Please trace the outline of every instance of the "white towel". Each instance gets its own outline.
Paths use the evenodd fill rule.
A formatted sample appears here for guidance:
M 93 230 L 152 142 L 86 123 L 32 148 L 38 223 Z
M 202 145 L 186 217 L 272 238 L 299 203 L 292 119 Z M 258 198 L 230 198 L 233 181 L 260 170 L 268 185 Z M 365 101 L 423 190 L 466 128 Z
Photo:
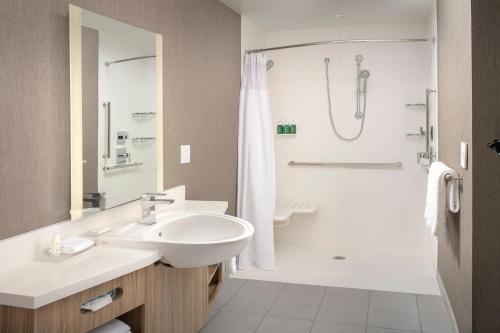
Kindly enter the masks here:
M 435 162 L 431 164 L 429 171 L 426 204 L 424 216 L 426 221 L 426 225 L 431 229 L 431 233 L 439 239 L 441 240 L 446 238 L 446 217 L 445 213 L 446 207 L 446 175 L 457 176 L 456 172 L 442 162 Z M 458 196 L 458 186 L 454 185 L 449 189 L 453 191 L 450 195 L 450 200 L 455 200 L 456 196 Z
M 61 252 L 65 254 L 74 254 L 82 251 L 93 246 L 96 243 L 92 240 L 87 238 L 77 237 L 73 237 L 65 239 L 61 242 Z
M 115 319 L 111 321 L 89 332 L 90 333 L 127 333 L 131 332 L 131 328 L 126 324 L 119 320 Z
M 101 309 L 107 305 L 112 303 L 113 301 L 113 292 L 111 292 L 104 295 L 95 298 L 81 305 L 81 309 L 93 312 L 95 312 Z

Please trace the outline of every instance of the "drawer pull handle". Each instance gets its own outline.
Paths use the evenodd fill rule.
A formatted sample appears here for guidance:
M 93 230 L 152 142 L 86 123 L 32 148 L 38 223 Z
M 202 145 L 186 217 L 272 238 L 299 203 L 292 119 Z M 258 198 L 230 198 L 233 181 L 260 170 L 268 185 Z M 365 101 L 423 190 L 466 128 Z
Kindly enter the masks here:
M 92 313 L 97 311 L 117 300 L 120 299 L 123 294 L 123 290 L 120 286 L 104 294 L 87 301 L 80 306 L 80 313 Z

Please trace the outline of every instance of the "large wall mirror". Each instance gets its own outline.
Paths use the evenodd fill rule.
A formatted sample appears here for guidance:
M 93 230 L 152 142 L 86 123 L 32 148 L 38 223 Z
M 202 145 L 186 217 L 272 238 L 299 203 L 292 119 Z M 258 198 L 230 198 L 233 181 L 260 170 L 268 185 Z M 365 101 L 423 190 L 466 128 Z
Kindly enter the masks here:
M 71 109 L 71 215 L 73 219 L 123 204 L 138 199 L 143 193 L 163 190 L 163 135 L 162 114 L 163 110 L 162 93 L 162 36 L 119 21 L 70 5 L 70 55 Z

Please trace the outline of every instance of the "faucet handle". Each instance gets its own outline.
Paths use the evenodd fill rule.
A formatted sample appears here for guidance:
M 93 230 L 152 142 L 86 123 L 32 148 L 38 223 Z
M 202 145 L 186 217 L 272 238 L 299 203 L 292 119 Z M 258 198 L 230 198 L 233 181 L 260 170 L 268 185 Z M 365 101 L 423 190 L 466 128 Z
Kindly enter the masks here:
M 165 196 L 166 194 L 167 193 L 159 192 L 147 192 L 149 193 L 145 193 L 144 195 L 149 196 Z

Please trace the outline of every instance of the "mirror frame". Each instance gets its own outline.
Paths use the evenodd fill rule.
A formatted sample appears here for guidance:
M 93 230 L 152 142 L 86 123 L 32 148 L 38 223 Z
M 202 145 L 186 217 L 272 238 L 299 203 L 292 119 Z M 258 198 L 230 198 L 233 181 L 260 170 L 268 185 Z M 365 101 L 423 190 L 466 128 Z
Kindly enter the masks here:
M 71 143 L 71 207 L 70 214 L 72 220 L 77 219 L 83 216 L 83 108 L 82 85 L 82 38 L 81 27 L 82 19 L 82 8 L 69 4 L 69 30 L 70 44 L 69 48 L 70 62 L 70 121 Z M 156 119 L 156 159 L 157 163 L 156 168 L 156 191 L 164 191 L 163 178 L 163 66 L 162 35 L 156 33 L 156 101 L 155 105 Z

